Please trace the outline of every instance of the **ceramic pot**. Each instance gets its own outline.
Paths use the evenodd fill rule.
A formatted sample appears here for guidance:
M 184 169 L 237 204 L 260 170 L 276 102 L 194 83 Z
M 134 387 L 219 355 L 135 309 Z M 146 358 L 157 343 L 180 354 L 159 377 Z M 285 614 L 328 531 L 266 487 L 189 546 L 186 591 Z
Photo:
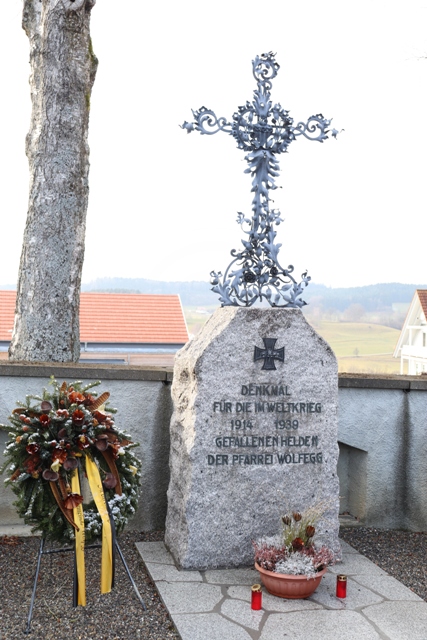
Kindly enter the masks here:
M 319 585 L 323 576 L 327 570 L 326 568 L 318 572 L 314 578 L 312 578 L 302 575 L 293 575 L 276 573 L 271 571 L 267 571 L 255 563 L 256 570 L 260 573 L 261 581 L 269 593 L 278 597 L 289 599 L 301 599 L 309 597 L 315 591 Z

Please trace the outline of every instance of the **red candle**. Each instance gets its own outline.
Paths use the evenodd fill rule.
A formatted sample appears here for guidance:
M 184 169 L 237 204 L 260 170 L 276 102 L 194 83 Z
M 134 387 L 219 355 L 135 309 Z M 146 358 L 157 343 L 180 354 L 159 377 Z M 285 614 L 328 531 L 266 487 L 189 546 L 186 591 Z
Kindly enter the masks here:
M 251 609 L 254 610 L 260 610 L 262 607 L 262 595 L 261 586 L 260 584 L 256 584 L 251 587 Z
M 337 577 L 336 596 L 339 598 L 346 598 L 347 584 L 347 576 L 345 575 L 337 575 Z

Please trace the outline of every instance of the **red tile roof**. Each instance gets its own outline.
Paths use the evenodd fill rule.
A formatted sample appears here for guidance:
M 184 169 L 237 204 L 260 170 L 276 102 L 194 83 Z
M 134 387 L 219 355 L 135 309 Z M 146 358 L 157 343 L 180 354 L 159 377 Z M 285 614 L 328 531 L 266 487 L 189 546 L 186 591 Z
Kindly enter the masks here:
M 101 343 L 131 343 L 184 344 L 189 340 L 186 323 L 183 314 L 179 295 L 166 295 L 90 293 L 82 292 L 80 300 L 80 342 Z M 0 291 L 0 341 L 10 341 L 13 327 L 16 291 Z
M 427 318 L 427 290 L 417 290 L 417 293 L 421 304 L 422 310 L 426 318 Z
M 14 317 L 16 297 L 16 291 L 11 291 L 0 291 L 0 340 L 5 341 L 9 341 L 11 340 L 14 321 Z

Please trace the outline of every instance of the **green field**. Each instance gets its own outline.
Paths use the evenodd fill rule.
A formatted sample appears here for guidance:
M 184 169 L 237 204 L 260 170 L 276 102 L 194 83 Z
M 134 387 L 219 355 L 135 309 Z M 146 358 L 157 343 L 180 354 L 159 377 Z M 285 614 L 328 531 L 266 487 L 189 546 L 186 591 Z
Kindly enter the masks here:
M 393 356 L 389 355 L 387 356 L 379 356 L 347 357 L 338 358 L 339 372 L 344 373 L 391 374 L 400 374 L 400 359 L 393 358 Z
M 329 343 L 338 359 L 340 372 L 359 373 L 399 373 L 401 362 L 392 355 L 401 331 L 385 326 L 366 323 L 324 322 L 312 323 L 316 331 Z
M 330 345 L 338 359 L 340 372 L 357 373 L 379 373 L 398 374 L 400 369 L 400 361 L 392 356 L 401 331 L 386 326 L 366 323 L 336 322 L 318 321 L 320 322 L 312 322 L 312 326 Z M 217 306 L 200 308 L 188 307 L 184 308 L 185 315 L 190 335 L 195 335 L 200 329 Z
M 336 322 L 320 322 L 311 324 L 315 329 L 332 347 L 337 357 L 344 357 L 356 355 L 355 350 L 357 350 L 359 356 L 362 356 L 391 353 L 393 352 L 400 334 L 399 330 L 384 326 L 364 323 Z
M 215 310 L 220 305 L 212 305 L 210 306 L 205 306 L 199 307 L 193 306 L 189 307 L 185 306 L 183 309 L 188 329 L 190 336 L 196 335 L 201 328 L 205 323 L 210 316 Z

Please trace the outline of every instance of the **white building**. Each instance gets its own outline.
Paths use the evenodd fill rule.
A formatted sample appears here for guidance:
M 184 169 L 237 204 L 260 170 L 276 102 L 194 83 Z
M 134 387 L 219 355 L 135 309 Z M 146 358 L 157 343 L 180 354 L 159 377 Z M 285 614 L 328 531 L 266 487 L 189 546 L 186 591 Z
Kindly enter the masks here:
M 416 375 L 427 371 L 427 290 L 416 290 L 410 306 L 397 344 L 393 355 L 401 360 L 400 371 L 401 374 Z

